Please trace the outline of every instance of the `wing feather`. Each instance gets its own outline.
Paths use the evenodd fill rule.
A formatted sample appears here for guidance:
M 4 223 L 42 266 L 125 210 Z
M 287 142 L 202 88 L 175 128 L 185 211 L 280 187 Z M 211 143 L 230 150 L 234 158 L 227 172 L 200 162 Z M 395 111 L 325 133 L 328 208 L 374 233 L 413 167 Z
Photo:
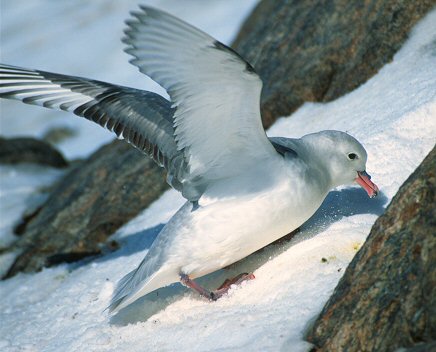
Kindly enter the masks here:
M 154 159 L 158 164 L 166 168 L 168 183 L 183 194 L 190 201 L 197 201 L 208 186 L 217 180 L 234 176 L 275 153 L 273 145 L 269 142 L 261 123 L 259 107 L 262 82 L 251 66 L 233 50 L 196 28 L 164 12 L 142 5 L 139 11 L 132 13 L 132 18 L 127 21 L 124 42 L 128 44 L 126 51 L 134 57 L 131 62 L 165 88 L 171 97 L 172 104 L 157 94 L 80 77 L 70 76 L 0 64 L 0 97 L 19 100 L 27 103 L 53 109 L 68 111 L 88 119 L 111 131 Z
M 58 110 L 68 111 L 92 121 L 113 132 L 120 138 L 124 139 L 141 151 L 153 158 L 155 162 L 167 169 L 169 184 L 180 191 L 182 184 L 177 180 L 181 161 L 183 157 L 177 148 L 174 138 L 174 129 L 172 125 L 172 118 L 174 111 L 168 101 L 157 94 L 79 77 L 69 76 L 42 71 L 32 70 L 0 64 L 0 98 L 20 100 L 25 103 Z
M 180 180 L 183 184 L 183 194 L 189 199 L 197 200 L 209 184 L 215 180 L 229 177 L 242 172 L 251 164 L 258 163 L 259 159 L 274 152 L 274 148 L 269 142 L 262 127 L 259 107 L 262 82 L 251 66 L 234 51 L 205 33 L 167 13 L 145 6 L 141 6 L 141 11 L 132 12 L 132 19 L 127 21 L 126 37 L 122 40 L 128 45 L 126 52 L 133 56 L 131 63 L 138 67 L 141 72 L 149 76 L 166 89 L 176 109 L 174 116 L 175 137 L 178 149 L 182 152 L 189 167 L 180 176 Z

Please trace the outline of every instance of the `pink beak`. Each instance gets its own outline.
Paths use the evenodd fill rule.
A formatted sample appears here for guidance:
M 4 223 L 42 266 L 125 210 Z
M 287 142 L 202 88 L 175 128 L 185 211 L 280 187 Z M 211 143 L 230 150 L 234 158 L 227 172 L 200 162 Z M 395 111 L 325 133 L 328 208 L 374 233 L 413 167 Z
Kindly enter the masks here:
M 372 198 L 376 197 L 379 192 L 378 186 L 374 184 L 371 180 L 371 176 L 364 171 L 357 171 L 358 176 L 355 180 L 361 187 L 365 189 L 365 190 L 368 194 L 370 198 Z

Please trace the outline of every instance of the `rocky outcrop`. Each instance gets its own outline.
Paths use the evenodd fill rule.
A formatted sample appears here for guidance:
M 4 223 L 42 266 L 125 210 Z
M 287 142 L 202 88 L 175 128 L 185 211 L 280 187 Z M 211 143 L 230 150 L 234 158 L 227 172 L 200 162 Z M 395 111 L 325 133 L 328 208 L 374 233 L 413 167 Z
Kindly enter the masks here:
M 13 249 L 21 252 L 6 276 L 9 277 L 21 271 L 26 272 L 39 270 L 43 267 L 65 262 L 73 261 L 92 255 L 100 253 L 102 245 L 113 232 L 136 215 L 158 197 L 167 187 L 163 171 L 150 159 L 123 141 L 116 141 L 103 147 L 95 153 L 85 162 L 77 166 L 62 179 L 43 206 L 33 216 L 29 217 L 29 222 L 21 227 L 22 234 Z
M 434 351 L 436 338 L 436 171 L 436 147 L 399 190 L 384 214 L 375 223 L 366 242 L 351 263 L 322 312 L 308 333 L 307 339 L 318 347 L 316 351 L 393 351 L 403 347 L 407 351 Z
M 330 101 L 356 88 L 375 74 L 385 63 L 389 62 L 405 40 L 413 25 L 436 4 L 434 0 L 407 1 L 393 0 L 350 1 L 346 0 L 320 1 L 275 0 L 262 0 L 243 26 L 233 46 L 238 52 L 252 64 L 264 82 L 261 104 L 264 124 L 267 128 L 280 116 L 285 116 L 296 110 L 304 101 Z
M 49 144 L 43 141 L 28 137 L 14 138 L 4 138 L 0 137 L 0 163 L 3 164 L 31 163 L 36 164 L 46 165 L 59 168 L 66 167 L 68 164 L 63 155 Z

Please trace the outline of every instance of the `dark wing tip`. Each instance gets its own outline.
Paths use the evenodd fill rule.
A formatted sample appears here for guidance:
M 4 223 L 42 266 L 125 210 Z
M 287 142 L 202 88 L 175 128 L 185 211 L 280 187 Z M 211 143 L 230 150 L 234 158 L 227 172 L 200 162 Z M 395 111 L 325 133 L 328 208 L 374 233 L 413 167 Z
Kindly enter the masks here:
M 215 41 L 213 44 L 213 47 L 219 50 L 227 52 L 233 55 L 234 55 L 246 65 L 246 70 L 247 72 L 256 74 L 256 73 L 255 69 L 251 66 L 249 62 L 248 62 L 237 52 L 233 49 L 216 40 Z

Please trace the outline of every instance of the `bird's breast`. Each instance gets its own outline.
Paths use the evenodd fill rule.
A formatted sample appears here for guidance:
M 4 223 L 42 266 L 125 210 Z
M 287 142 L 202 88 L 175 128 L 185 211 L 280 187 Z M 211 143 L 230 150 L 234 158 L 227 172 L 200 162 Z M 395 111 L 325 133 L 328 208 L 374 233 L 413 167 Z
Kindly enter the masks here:
M 192 213 L 189 240 L 191 259 L 190 263 L 183 268 L 184 272 L 193 276 L 201 276 L 231 264 L 243 258 L 294 230 L 308 219 L 316 210 L 323 201 L 315 199 L 286 179 L 258 192 L 217 200 L 199 208 Z

